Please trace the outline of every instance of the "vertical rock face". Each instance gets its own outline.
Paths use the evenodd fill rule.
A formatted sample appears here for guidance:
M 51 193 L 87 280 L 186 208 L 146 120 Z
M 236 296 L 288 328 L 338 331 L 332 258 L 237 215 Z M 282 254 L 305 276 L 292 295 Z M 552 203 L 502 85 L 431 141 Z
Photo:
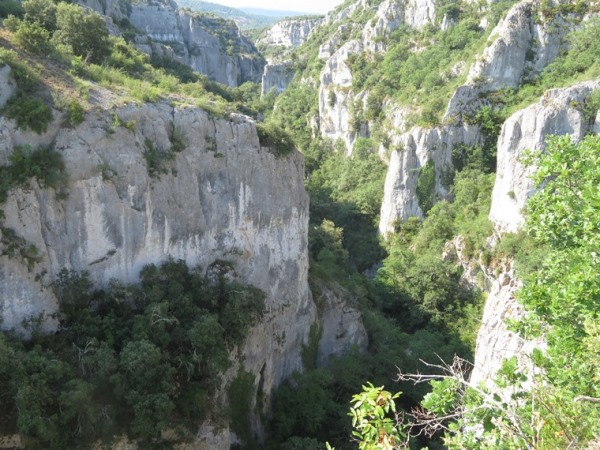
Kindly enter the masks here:
M 295 74 L 293 66 L 291 63 L 285 63 L 281 64 L 266 64 L 262 77 L 262 93 L 265 94 L 273 90 L 278 93 L 283 92 L 291 82 Z
M 237 278 L 266 292 L 267 312 L 261 323 L 253 329 L 242 350 L 245 367 L 255 373 L 266 397 L 282 379 L 301 367 L 300 349 L 317 314 L 307 282 L 308 260 L 307 248 L 308 200 L 303 183 L 303 162 L 299 153 L 279 158 L 260 146 L 253 122 L 243 116 L 234 116 L 229 120 L 211 118 L 206 112 L 192 108 L 173 108 L 165 104 L 126 107 L 111 111 L 132 129 L 112 126 L 113 116 L 107 112 L 90 114 L 83 123 L 73 129 L 61 129 L 50 139 L 64 158 L 69 176 L 67 199 L 57 199 L 54 191 L 41 189 L 34 181 L 29 189 L 15 189 L 2 207 L 6 217 L 2 226 L 12 229 L 40 252 L 43 260 L 31 269 L 18 257 L 0 256 L 0 313 L 3 328 L 20 327 L 23 318 L 56 312 L 56 302 L 49 285 L 61 268 L 88 271 L 93 281 L 102 284 L 113 278 L 134 283 L 142 266 L 172 257 L 205 268 L 216 260 L 231 261 Z M 188 146 L 166 165 L 168 173 L 156 179 L 148 175 L 143 151 L 151 144 L 161 152 L 170 149 L 173 130 L 183 135 Z M 14 124 L 2 122 L 0 127 L 4 134 L 15 135 Z
M 77 0 L 78 3 L 99 13 L 105 16 L 116 20 L 120 20 L 127 17 L 129 9 L 131 8 L 131 3 L 127 0 Z
M 535 8 L 536 4 L 533 0 L 522 0 L 513 6 L 491 34 L 491 42 L 480 57 L 470 68 L 467 83 L 456 90 L 447 107 L 444 123 L 460 122 L 459 118 L 472 113 L 484 104 L 481 98 L 483 93 L 504 88 L 516 88 L 529 76 L 537 74 L 552 61 L 564 47 L 564 38 L 567 32 L 573 29 L 573 24 L 558 17 L 541 21 L 536 20 Z M 527 195 L 528 183 L 526 170 L 518 167 L 516 172 L 502 172 L 503 158 L 518 158 L 525 147 L 519 150 L 508 151 L 523 134 L 522 145 L 539 148 L 538 143 L 543 142 L 547 134 L 575 133 L 576 138 L 581 135 L 581 114 L 572 107 L 570 112 L 564 109 L 560 114 L 571 117 L 566 121 L 551 107 L 545 114 L 546 128 L 538 127 L 536 115 L 540 110 L 522 112 L 523 117 L 515 119 L 523 129 L 503 131 L 503 135 L 513 133 L 513 137 L 508 136 L 501 138 L 499 146 L 504 145 L 505 151 L 498 151 L 499 167 L 497 186 L 494 196 L 496 206 L 492 208 L 492 217 L 498 224 L 512 231 L 523 221 L 518 212 L 523 205 Z M 416 200 L 416 187 L 419 167 L 440 149 L 436 142 L 421 138 L 423 131 L 416 129 L 393 139 L 402 147 L 412 148 L 410 142 L 422 142 L 416 153 L 408 152 L 404 154 L 392 153 L 386 182 L 379 229 L 383 233 L 391 231 L 396 220 L 405 219 L 411 215 L 422 216 Z M 451 147 L 452 142 L 467 145 L 476 145 L 482 142 L 483 136 L 473 127 L 465 136 L 465 141 L 455 140 L 445 143 L 445 147 Z M 461 127 L 447 125 L 428 131 L 434 135 L 444 136 L 462 134 Z M 436 195 L 442 199 L 446 194 L 439 181 L 436 185 Z M 436 157 L 432 156 L 436 165 L 438 180 L 440 175 Z M 447 162 L 452 154 L 448 154 L 440 159 Z M 498 193 L 500 189 L 504 190 L 504 198 Z M 533 133 L 536 126 L 539 134 Z
M 358 136 L 358 130 L 352 128 L 351 117 L 353 105 L 359 95 L 352 92 L 352 74 L 347 62 L 349 55 L 358 54 L 362 51 L 362 43 L 356 39 L 346 43 L 333 54 L 326 62 L 320 78 L 319 99 L 319 121 L 321 134 L 335 141 L 340 139 L 344 142 L 348 152 L 351 152 L 353 143 Z
M 364 350 L 368 343 L 367 333 L 362 321 L 362 315 L 358 310 L 348 305 L 341 294 L 333 291 L 323 283 L 318 283 L 318 293 L 315 293 L 315 302 L 318 306 L 320 319 L 320 324 L 322 335 L 319 344 L 317 355 L 317 366 L 327 366 L 331 356 L 337 356 L 345 354 L 354 346 Z
M 285 48 L 296 47 L 305 42 L 316 27 L 322 24 L 324 19 L 321 17 L 315 17 L 313 18 L 291 19 L 281 20 L 265 31 L 260 38 L 256 41 L 257 45 L 279 46 Z
M 396 148 L 391 154 L 388 170 L 384 187 L 384 195 L 381 210 L 379 230 L 382 235 L 394 232 L 394 225 L 397 220 L 404 220 L 412 216 L 423 217 L 416 193 L 420 170 L 431 160 L 434 164 L 436 175 L 435 191 L 438 196 L 443 197 L 448 194 L 443 183 L 443 177 L 444 171 L 452 169 L 452 148 L 457 145 L 475 146 L 481 142 L 481 136 L 478 126 L 463 126 L 449 126 L 426 129 L 418 127 L 393 139 L 392 146 Z
M 176 3 L 170 0 L 142 0 L 130 3 L 123 0 L 79 0 L 79 3 L 117 21 L 126 19 L 143 34 L 136 37 L 136 46 L 142 51 L 160 56 L 167 56 L 189 66 L 213 80 L 234 87 L 247 81 L 260 82 L 265 62 L 254 47 L 242 34 L 234 23 L 222 19 L 196 15 L 184 10 L 179 10 Z
M 373 18 L 360 32 L 360 38 L 345 42 L 343 37 L 355 30 L 355 24 L 342 24 L 330 40 L 322 45 L 319 50 L 319 58 L 326 60 L 320 79 L 319 104 L 320 134 L 334 140 L 341 139 L 344 143 L 348 153 L 351 153 L 353 144 L 357 138 L 368 134 L 367 128 L 357 129 L 352 125 L 354 107 L 367 99 L 369 92 L 352 92 L 352 75 L 348 62 L 349 57 L 363 52 L 382 53 L 387 49 L 386 40 L 394 30 L 404 25 L 419 29 L 435 21 L 435 3 L 431 0 L 412 0 L 404 2 L 385 0 L 378 6 Z M 371 7 L 367 0 L 361 0 L 342 10 L 331 13 L 325 18 L 325 23 L 338 22 L 359 11 L 368 12 Z
M 523 166 L 520 160 L 525 151 L 544 151 L 547 136 L 569 134 L 574 141 L 578 141 L 600 124 L 597 116 L 590 121 L 577 107 L 582 105 L 588 95 L 600 87 L 600 80 L 585 82 L 569 88 L 555 89 L 546 92 L 539 102 L 514 114 L 504 123 L 499 141 L 497 175 L 493 192 L 490 219 L 494 224 L 498 232 L 516 232 L 521 228 L 524 222 L 521 209 L 534 192 L 533 186 L 529 177 L 535 168 Z M 475 357 L 475 365 L 471 380 L 477 383 L 489 380 L 501 366 L 503 359 L 515 356 L 522 362 L 522 367 L 528 367 L 527 357 L 535 347 L 544 346 L 543 341 L 526 341 L 508 329 L 506 319 L 517 319 L 526 314 L 514 295 L 521 283 L 515 278 L 512 267 L 507 267 L 495 280 L 485 305 L 481 328 L 478 333 Z
M 526 202 L 533 192 L 533 187 L 530 176 L 535 169 L 522 164 L 521 159 L 526 151 L 544 151 L 546 138 L 550 135 L 570 135 L 574 141 L 580 141 L 594 126 L 581 110 L 586 98 L 596 89 L 600 88 L 600 80 L 594 80 L 563 89 L 554 89 L 546 92 L 540 101 L 516 113 L 507 120 L 503 126 L 498 143 L 498 158 L 497 175 L 493 192 L 490 219 L 500 231 L 516 232 L 522 225 L 524 221 L 521 211 Z
M 533 0 L 522 0 L 513 6 L 504 18 L 491 33 L 489 44 L 475 63 L 470 67 L 467 83 L 457 89 L 448 106 L 445 119 L 450 119 L 472 111 L 482 104 L 480 98 L 482 93 L 508 88 L 516 88 L 525 80 L 540 73 L 547 65 L 551 63 L 565 46 L 565 35 L 574 28 L 574 24 L 559 17 L 542 19 L 538 17 L 537 2 Z

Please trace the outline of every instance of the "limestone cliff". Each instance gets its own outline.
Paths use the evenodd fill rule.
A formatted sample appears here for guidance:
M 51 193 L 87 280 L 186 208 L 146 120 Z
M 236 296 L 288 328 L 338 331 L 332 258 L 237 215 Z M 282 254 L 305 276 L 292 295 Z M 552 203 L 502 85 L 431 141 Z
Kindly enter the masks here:
M 320 364 L 333 354 L 340 354 L 355 343 L 363 345 L 367 339 L 357 311 L 333 299 L 318 313 L 308 285 L 308 196 L 304 187 L 304 164 L 299 152 L 277 157 L 260 143 L 254 121 L 237 113 L 220 119 L 194 106 L 173 106 L 167 102 L 106 108 L 115 95 L 95 86 L 88 92 L 95 107 L 77 127 L 66 127 L 58 110 L 46 133 L 38 134 L 18 128 L 15 122 L 0 115 L 0 165 L 5 165 L 17 145 L 50 146 L 63 155 L 69 180 L 67 186 L 58 192 L 43 188 L 34 180 L 11 191 L 1 207 L 3 213 L 0 234 L 0 321 L 2 328 L 22 330 L 24 320 L 41 318 L 44 330 L 53 330 L 57 301 L 50 285 L 62 268 L 89 272 L 90 278 L 101 286 L 113 279 L 135 283 L 143 266 L 173 258 L 206 269 L 217 260 L 232 262 L 234 277 L 259 288 L 266 293 L 266 314 L 233 358 L 256 376 L 255 385 L 268 409 L 270 392 L 292 372 L 302 370 L 301 350 L 315 321 L 328 330 L 321 340 Z M 210 448 L 228 449 L 233 438 L 226 429 L 216 432 L 210 423 L 204 425 L 199 435 Z M 0 107 L 16 90 L 9 65 L 0 67 Z M 38 249 L 34 262 L 6 250 L 12 238 Z M 164 155 L 163 170 L 152 172 L 147 157 L 149 150 Z M 261 425 L 257 414 L 254 425 L 259 434 Z
M 295 74 L 293 65 L 289 62 L 285 63 L 279 64 L 266 64 L 264 70 L 262 77 L 262 93 L 265 94 L 273 90 L 278 93 L 282 92 L 289 86 Z
M 592 131 L 594 124 L 586 117 L 582 109 L 586 99 L 594 90 L 600 88 L 600 79 L 579 84 L 570 88 L 550 90 L 546 92 L 540 101 L 514 114 L 504 123 L 498 144 L 498 169 L 493 193 L 490 219 L 500 231 L 516 232 L 522 225 L 524 221 L 521 211 L 527 200 L 533 193 L 533 184 L 529 177 L 535 168 L 523 166 L 521 159 L 526 151 L 543 151 L 547 135 L 570 135 L 574 141 L 580 141 L 587 133 Z
M 205 268 L 217 259 L 232 261 L 238 277 L 266 291 L 268 312 L 264 322 L 250 337 L 244 350 L 246 365 L 267 378 L 261 382 L 267 392 L 283 378 L 301 367 L 299 350 L 315 313 L 307 283 L 308 260 L 306 250 L 308 211 L 308 198 L 303 186 L 303 166 L 299 153 L 280 159 L 259 145 L 254 124 L 243 116 L 234 116 L 231 120 L 215 119 L 199 109 L 160 105 L 129 106 L 110 111 L 131 127 L 112 127 L 114 119 L 109 112 L 95 113 L 75 129 L 60 129 L 53 138 L 55 147 L 64 157 L 70 179 L 66 200 L 57 199 L 55 193 L 32 183 L 30 189 L 16 189 L 3 206 L 6 218 L 3 226 L 12 229 L 41 252 L 42 260 L 30 273 L 19 259 L 3 256 L 0 269 L 3 327 L 19 327 L 22 319 L 42 313 L 49 315 L 56 311 L 56 301 L 48 285 L 62 268 L 88 271 L 95 282 L 105 283 L 112 278 L 135 282 L 142 266 L 172 257 Z M 169 151 L 173 130 L 183 133 L 187 146 L 169 165 L 169 173 L 156 178 L 149 177 L 144 154 L 150 144 L 160 151 Z M 15 143 L 27 140 L 27 135 L 11 128 L 11 124 L 2 123 L 2 132 Z
M 349 60 L 353 55 L 358 55 L 364 52 L 383 54 L 387 49 L 386 40 L 397 29 L 403 25 L 418 29 L 434 22 L 436 9 L 433 0 L 412 0 L 404 2 L 385 0 L 372 12 L 371 2 L 365 1 L 356 2 L 341 10 L 330 13 L 326 18 L 325 24 L 340 23 L 337 30 L 320 48 L 318 57 L 325 61 L 325 66 L 320 76 L 319 101 L 320 134 L 334 140 L 342 139 L 349 154 L 357 137 L 369 135 L 368 127 L 356 127 L 353 123 L 353 117 L 356 113 L 356 109 L 367 100 L 369 92 L 354 92 L 352 88 L 353 78 Z M 364 27 L 359 22 L 347 21 L 348 17 L 361 17 L 361 15 L 374 15 Z M 361 38 L 346 40 L 346 36 L 358 34 Z
M 281 20 L 263 32 L 256 42 L 257 47 L 267 55 L 268 62 L 265 66 L 262 78 L 262 94 L 267 93 L 273 90 L 278 93 L 283 92 L 291 82 L 295 74 L 294 64 L 290 59 L 291 54 L 295 48 L 301 45 L 308 39 L 312 32 L 323 23 L 323 17 L 315 16 L 311 17 L 293 18 Z
M 502 21 L 491 32 L 489 44 L 469 70 L 467 83 L 457 89 L 447 108 L 446 120 L 472 111 L 481 105 L 481 93 L 507 88 L 516 88 L 524 81 L 538 74 L 557 57 L 560 51 L 565 49 L 565 37 L 568 32 L 573 30 L 578 21 L 565 16 L 544 17 L 538 8 L 540 4 L 533 0 L 522 0 L 513 6 Z
M 307 18 L 294 18 L 281 20 L 269 28 L 265 30 L 256 42 L 257 46 L 273 46 L 287 48 L 299 46 L 307 40 L 313 30 L 323 22 L 323 17 L 309 17 Z
M 487 103 L 485 93 L 505 88 L 517 88 L 527 78 L 540 73 L 565 47 L 565 34 L 576 26 L 577 20 L 564 20 L 559 16 L 540 21 L 535 9 L 537 3 L 530 0 L 522 0 L 514 5 L 491 33 L 488 45 L 469 70 L 466 84 L 457 88 L 446 109 L 443 125 L 424 131 L 417 127 L 395 137 L 392 131 L 391 142 L 399 144 L 395 146 L 404 149 L 408 146 L 408 152 L 392 151 L 386 184 L 379 228 L 382 233 L 392 232 L 394 220 L 405 219 L 411 215 L 422 216 L 416 201 L 416 185 L 420 168 L 430 159 L 434 161 L 436 170 L 436 196 L 443 199 L 447 193 L 440 182 L 442 171 L 451 166 L 450 153 L 442 157 L 436 156 L 443 149 L 450 149 L 455 144 L 476 145 L 483 143 L 484 137 L 477 126 L 468 128 L 464 141 L 445 137 L 464 133 L 464 118 L 471 115 Z M 406 130 L 406 114 L 392 114 L 392 130 Z M 424 134 L 433 134 L 442 138 L 430 140 L 422 138 Z M 409 151 L 416 146 L 411 142 L 420 143 L 417 154 Z M 531 125 L 536 119 L 526 119 Z M 529 146 L 535 140 L 526 142 Z M 507 187 L 506 192 L 514 190 Z
M 135 41 L 138 48 L 148 54 L 172 58 L 207 76 L 212 80 L 234 87 L 247 81 L 260 82 L 265 62 L 253 45 L 242 34 L 234 22 L 211 16 L 194 13 L 188 10 L 180 9 L 174 1 L 169 0 L 128 2 L 124 0 L 110 0 L 106 2 L 95 0 L 81 0 L 80 3 L 91 8 L 121 24 L 125 20 L 138 31 Z
M 447 196 L 447 186 L 444 186 L 443 173 L 452 167 L 452 149 L 458 145 L 474 146 L 482 143 L 482 137 L 478 126 L 466 125 L 462 126 L 445 126 L 426 129 L 419 127 L 414 128 L 410 131 L 393 138 L 392 145 L 397 149 L 391 152 L 384 190 L 384 197 L 382 203 L 379 230 L 384 235 L 394 231 L 394 225 L 397 220 L 405 220 L 412 216 L 422 217 L 423 213 L 419 205 L 416 192 L 420 172 L 431 160 L 435 169 L 435 192 L 441 197 Z
M 587 97 L 595 90 L 600 88 L 600 79 L 582 83 L 571 87 L 547 91 L 537 103 L 515 113 L 504 123 L 498 145 L 498 167 L 496 181 L 494 186 L 490 218 L 499 233 L 519 231 L 524 222 L 521 209 L 534 192 L 533 186 L 529 177 L 535 168 L 522 165 L 521 158 L 525 151 L 544 151 L 546 137 L 550 135 L 570 135 L 574 142 L 580 141 L 587 133 L 595 131 L 599 125 L 599 118 L 586 118 L 581 108 Z M 494 280 L 485 307 L 481 327 L 478 334 L 474 369 L 471 380 L 477 382 L 488 380 L 500 368 L 504 358 L 516 356 L 522 361 L 524 367 L 528 367 L 526 357 L 536 346 L 543 346 L 543 341 L 526 341 L 508 329 L 506 320 L 520 318 L 525 312 L 514 295 L 521 283 L 514 275 L 512 264 L 508 264 Z

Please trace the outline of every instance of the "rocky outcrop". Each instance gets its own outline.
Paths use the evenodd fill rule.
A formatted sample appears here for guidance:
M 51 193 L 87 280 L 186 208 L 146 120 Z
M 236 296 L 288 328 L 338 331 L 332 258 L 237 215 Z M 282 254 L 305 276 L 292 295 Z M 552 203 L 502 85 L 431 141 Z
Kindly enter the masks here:
M 361 11 L 365 12 L 371 9 L 368 0 L 361 0 L 341 10 L 337 10 L 327 15 L 324 23 L 341 22 L 338 29 L 327 42 L 323 43 L 319 50 L 319 58 L 326 61 L 320 77 L 319 103 L 320 134 L 333 140 L 342 139 L 349 155 L 356 138 L 369 135 L 368 124 L 356 125 L 356 109 L 362 109 L 369 92 L 352 92 L 352 74 L 348 61 L 350 55 L 358 55 L 364 52 L 382 53 L 387 49 L 386 39 L 403 24 L 418 29 L 435 22 L 435 3 L 431 0 L 411 0 L 404 2 L 385 0 L 379 5 L 372 18 L 361 30 L 360 39 L 345 41 L 346 36 L 353 33 L 359 25 L 353 22 L 343 23 L 348 17 Z
M 247 81 L 260 82 L 265 62 L 253 45 L 241 33 L 235 23 L 218 18 L 193 13 L 187 10 L 179 10 L 177 4 L 171 0 L 142 0 L 135 2 L 123 0 L 77 0 L 81 4 L 105 16 L 112 34 L 121 34 L 113 23 L 113 19 L 118 24 L 128 23 L 140 32 L 135 39 L 136 47 L 147 54 L 174 59 L 181 63 L 188 65 L 200 73 L 207 75 L 209 79 L 234 87 Z
M 43 189 L 33 180 L 29 188 L 15 189 L 2 206 L 5 217 L 3 227 L 13 230 L 30 245 L 35 245 L 42 260 L 29 269 L 20 257 L 0 256 L 0 313 L 3 328 L 20 327 L 23 319 L 56 312 L 56 300 L 49 285 L 61 268 L 88 271 L 95 282 L 103 284 L 114 278 L 127 282 L 135 282 L 142 267 L 171 257 L 206 268 L 217 259 L 233 263 L 236 277 L 266 292 L 267 313 L 260 324 L 254 328 L 241 351 L 246 368 L 256 375 L 256 382 L 267 396 L 289 374 L 302 368 L 300 350 L 317 315 L 307 282 L 308 260 L 307 248 L 308 198 L 303 183 L 304 171 L 300 153 L 276 158 L 268 149 L 260 147 L 254 123 L 246 117 L 234 115 L 229 119 L 215 119 L 201 109 L 160 104 L 131 106 L 88 115 L 85 121 L 73 129 L 60 128 L 47 138 L 63 156 L 70 177 L 65 198 L 58 198 L 53 190 Z M 169 151 L 175 134 L 186 142 L 186 148 L 166 163 L 167 173 L 153 179 L 148 173 L 144 152 L 151 146 L 160 151 Z M 2 120 L 0 130 L 14 146 L 26 136 L 15 130 L 14 122 Z M 126 126 L 114 126 L 114 113 Z
M 10 75 L 11 73 L 11 68 L 9 65 L 5 65 L 0 68 L 0 109 L 4 107 L 10 98 L 16 90 L 16 84 Z
M 522 164 L 521 159 L 525 151 L 544 151 L 548 135 L 570 135 L 574 141 L 578 141 L 600 124 L 597 116 L 594 125 L 579 109 L 593 90 L 600 88 L 600 79 L 579 84 L 572 87 L 547 91 L 539 102 L 514 114 L 504 123 L 498 145 L 498 164 L 496 181 L 494 186 L 490 218 L 498 233 L 515 232 L 522 227 L 524 220 L 521 209 L 534 192 L 533 186 L 529 177 L 535 169 Z M 501 366 L 504 359 L 516 356 L 524 368 L 531 367 L 528 356 L 535 348 L 544 346 L 543 340 L 527 341 L 508 329 L 507 321 L 521 318 L 526 313 L 514 295 L 522 283 L 515 277 L 512 264 L 508 264 L 494 280 L 486 302 L 481 326 L 477 339 L 474 369 L 470 380 L 476 383 L 489 381 Z
M 356 94 L 351 90 L 352 84 L 352 73 L 347 62 L 349 55 L 358 54 L 362 51 L 361 41 L 353 40 L 346 43 L 331 56 L 326 62 L 320 77 L 319 100 L 319 123 L 321 135 L 329 138 L 335 141 L 339 139 L 343 141 L 348 152 L 351 153 L 353 144 L 360 131 L 354 128 L 352 117 L 356 100 L 360 104 L 360 94 Z
M 555 59 L 566 44 L 565 36 L 572 30 L 580 20 L 566 20 L 560 15 L 547 19 L 539 12 L 539 3 L 535 0 L 522 0 L 513 6 L 504 18 L 490 34 L 490 43 L 469 70 L 467 83 L 457 89 L 448 106 L 445 118 L 447 120 L 472 112 L 482 105 L 481 94 L 506 88 L 516 88 L 524 81 L 538 74 Z
M 120 21 L 128 16 L 130 11 L 132 2 L 127 0 L 77 0 L 78 3 L 97 12 L 102 15 L 117 21 Z
M 452 170 L 452 148 L 458 145 L 474 146 L 481 143 L 482 137 L 478 126 L 465 125 L 463 126 L 446 126 L 427 129 L 419 127 L 414 128 L 410 131 L 393 138 L 391 145 L 395 150 L 391 153 L 388 170 L 384 187 L 384 196 L 381 209 L 379 228 L 380 233 L 384 235 L 394 232 L 395 223 L 399 220 L 404 220 L 412 216 L 423 217 L 422 211 L 419 205 L 416 191 L 420 172 L 430 160 L 434 164 L 436 176 L 435 187 L 435 195 L 439 198 L 446 197 L 447 191 L 443 181 L 443 176 L 446 171 Z
M 277 64 L 266 64 L 264 70 L 262 77 L 262 93 L 265 94 L 270 92 L 273 90 L 278 93 L 283 92 L 291 82 L 295 74 L 293 63 L 287 62 L 289 63 Z
M 289 19 L 285 19 L 278 22 L 263 32 L 261 36 L 256 42 L 257 45 L 272 46 L 278 46 L 286 48 L 297 47 L 306 41 L 314 29 L 323 23 L 323 17 L 309 17 L 311 18 Z
M 477 338 L 473 370 L 471 374 L 470 381 L 475 384 L 486 383 L 492 387 L 491 381 L 502 366 L 504 360 L 516 356 L 519 362 L 519 367 L 530 368 L 531 364 L 529 357 L 535 348 L 543 347 L 545 343 L 541 340 L 524 340 L 521 336 L 510 330 L 507 324 L 509 320 L 516 320 L 525 316 L 525 311 L 515 295 L 522 283 L 515 278 L 513 268 L 509 267 L 498 275 L 494 281 L 485 304 L 481 325 Z
M 503 125 L 498 144 L 498 156 L 497 175 L 492 198 L 492 204 L 489 217 L 499 231 L 516 232 L 522 225 L 524 221 L 521 211 L 526 202 L 533 192 L 533 186 L 529 176 L 536 168 L 524 166 L 521 161 L 524 153 L 529 150 L 542 152 L 545 147 L 546 139 L 549 135 L 570 135 L 575 142 L 580 140 L 595 127 L 581 110 L 587 97 L 596 89 L 600 88 L 600 80 L 581 83 L 569 88 L 550 90 L 536 103 L 512 115 Z
M 318 306 L 319 312 L 319 324 L 321 332 L 321 338 L 319 342 L 316 365 L 322 367 L 327 365 L 331 357 L 345 354 L 354 346 L 366 350 L 368 343 L 368 336 L 362 321 L 362 314 L 355 308 L 351 307 L 341 294 L 336 292 L 321 282 L 317 282 L 317 292 L 315 292 L 315 302 Z

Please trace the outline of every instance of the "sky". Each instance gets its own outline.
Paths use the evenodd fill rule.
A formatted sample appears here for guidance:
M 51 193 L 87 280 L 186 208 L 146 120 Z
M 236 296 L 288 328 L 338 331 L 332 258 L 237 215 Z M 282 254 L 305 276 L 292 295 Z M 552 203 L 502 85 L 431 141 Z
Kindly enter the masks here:
M 280 0 L 276 1 L 272 0 L 209 0 L 209 1 L 223 5 L 237 8 L 242 7 L 250 7 L 270 9 L 319 13 L 325 13 L 329 11 L 339 4 L 343 3 L 343 0 Z

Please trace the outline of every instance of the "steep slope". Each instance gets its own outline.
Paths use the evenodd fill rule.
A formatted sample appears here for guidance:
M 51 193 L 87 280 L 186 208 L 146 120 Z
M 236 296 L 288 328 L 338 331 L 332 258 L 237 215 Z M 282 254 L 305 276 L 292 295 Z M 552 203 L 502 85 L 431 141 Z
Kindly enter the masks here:
M 262 78 L 262 89 L 263 95 L 273 90 L 278 93 L 283 92 L 290 84 L 297 71 L 289 58 L 294 48 L 303 44 L 314 30 L 322 24 L 323 18 L 315 16 L 281 20 L 262 32 L 256 42 L 257 47 L 262 54 L 266 56 L 268 62 L 265 66 Z
M 135 41 L 138 48 L 151 55 L 172 58 L 205 75 L 210 79 L 232 87 L 242 84 L 247 81 L 260 82 L 264 64 L 264 60 L 256 50 L 250 41 L 245 38 L 235 23 L 215 16 L 198 13 L 178 8 L 177 3 L 169 0 L 132 2 L 126 1 L 109 1 L 101 4 L 95 1 L 87 0 L 79 2 L 112 19 L 118 24 L 134 27 Z
M 199 266 L 209 276 L 225 268 L 227 277 L 253 285 L 265 293 L 266 314 L 239 348 L 231 348 L 232 370 L 215 382 L 222 388 L 214 405 L 220 408 L 226 400 L 226 387 L 240 366 L 253 376 L 249 389 L 252 427 L 261 437 L 263 422 L 257 410 L 269 411 L 272 391 L 292 373 L 303 369 L 302 352 L 312 324 L 319 321 L 308 283 L 308 198 L 304 186 L 304 167 L 302 154 L 288 147 L 285 152 L 273 147 L 273 138 L 250 118 L 231 112 L 233 104 L 220 111 L 222 100 L 204 90 L 209 84 L 197 79 L 191 91 L 199 97 L 188 98 L 167 89 L 158 94 L 154 103 L 132 102 L 126 76 L 104 88 L 84 77 L 90 68 L 85 62 L 76 74 L 65 72 L 63 62 L 21 51 L 4 28 L 0 69 L 0 109 L 9 104 L 0 117 L 0 165 L 4 175 L 15 163 L 17 157 L 47 150 L 64 162 L 67 178 L 56 190 L 26 174 L 12 184 L 2 184 L 0 247 L 0 320 L 3 330 L 15 329 L 20 335 L 32 332 L 28 325 L 35 322 L 41 331 L 56 331 L 58 302 L 52 285 L 61 270 L 85 271 L 98 288 L 106 287 L 112 279 L 127 283 L 138 283 L 140 271 L 146 264 L 158 264 L 170 258 L 183 260 L 191 267 Z M 332 295 L 320 311 L 322 317 L 339 317 L 339 323 L 322 325 L 326 332 L 318 352 L 321 362 L 355 344 L 364 345 L 366 335 L 359 314 Z M 37 105 L 49 123 L 40 123 L 37 132 L 10 114 L 16 99 Z M 144 62 L 136 69 L 146 77 L 159 76 L 163 82 L 169 78 L 119 41 L 115 41 L 133 59 Z M 223 423 L 211 448 L 228 448 L 236 438 Z M 208 424 L 198 436 L 198 442 L 211 438 Z M 173 89 L 186 89 L 179 82 Z M 194 104 L 207 104 L 205 111 Z M 20 113 L 35 116 L 35 110 Z
M 543 152 L 546 145 L 546 139 L 551 135 L 569 135 L 574 142 L 580 142 L 587 133 L 596 133 L 600 123 L 600 117 L 588 118 L 581 108 L 593 91 L 600 88 L 600 79 L 578 84 L 572 87 L 547 91 L 538 102 L 512 115 L 503 125 L 498 145 L 498 170 L 493 192 L 490 219 L 499 233 L 516 232 L 522 227 L 524 221 L 522 211 L 526 201 L 531 197 L 534 191 L 531 176 L 536 167 L 522 165 L 523 154 L 529 151 Z M 521 318 L 525 312 L 514 295 L 521 283 L 510 266 L 495 279 L 486 303 L 477 342 L 472 382 L 487 381 L 500 369 L 503 359 L 518 356 L 523 366 L 528 367 L 527 359 L 533 349 L 544 344 L 540 341 L 525 341 L 518 335 L 508 330 L 507 321 Z

